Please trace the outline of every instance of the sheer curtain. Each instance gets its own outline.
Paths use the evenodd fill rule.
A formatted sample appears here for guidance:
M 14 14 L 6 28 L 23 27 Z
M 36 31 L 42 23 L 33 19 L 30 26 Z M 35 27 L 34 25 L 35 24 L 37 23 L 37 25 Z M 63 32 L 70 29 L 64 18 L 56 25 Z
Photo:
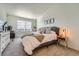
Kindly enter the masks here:
M 32 24 L 31 26 L 32 23 L 28 21 L 26 21 L 25 24 L 25 30 L 27 31 L 31 30 L 29 31 L 32 31 Z
M 30 21 L 18 20 L 17 21 L 17 29 L 23 31 L 32 31 L 32 22 Z

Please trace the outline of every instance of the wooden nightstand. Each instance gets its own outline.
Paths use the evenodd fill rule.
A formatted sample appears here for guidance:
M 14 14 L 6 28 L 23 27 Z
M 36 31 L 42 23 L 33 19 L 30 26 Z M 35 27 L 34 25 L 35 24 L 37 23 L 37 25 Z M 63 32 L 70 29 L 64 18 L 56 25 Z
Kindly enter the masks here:
M 60 44 L 61 39 L 63 42 L 65 42 L 65 47 L 68 47 L 67 40 L 66 38 L 63 38 L 59 36 L 57 37 L 58 41 L 58 44 L 56 45 Z

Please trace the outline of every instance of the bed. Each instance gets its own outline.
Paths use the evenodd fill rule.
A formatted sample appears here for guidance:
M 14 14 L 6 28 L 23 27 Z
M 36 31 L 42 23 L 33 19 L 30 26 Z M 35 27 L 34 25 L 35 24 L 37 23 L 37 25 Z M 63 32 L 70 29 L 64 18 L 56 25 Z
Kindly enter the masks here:
M 58 40 L 57 41 L 57 37 L 59 34 L 59 28 L 57 27 L 50 27 L 52 32 L 51 34 L 47 33 L 46 35 L 46 33 L 42 34 L 44 37 L 42 41 L 40 41 L 37 39 L 32 35 L 27 35 L 22 37 L 22 44 L 24 48 L 24 52 L 25 51 L 27 55 L 32 55 L 34 50 L 47 46 L 47 47 L 52 44 L 56 44 Z

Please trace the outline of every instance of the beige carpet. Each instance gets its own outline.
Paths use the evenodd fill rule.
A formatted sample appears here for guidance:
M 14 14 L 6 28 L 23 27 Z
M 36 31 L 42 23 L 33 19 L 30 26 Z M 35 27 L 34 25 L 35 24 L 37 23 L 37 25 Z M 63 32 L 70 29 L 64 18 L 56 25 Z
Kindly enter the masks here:
M 54 45 L 50 45 L 48 48 L 46 47 L 36 50 L 34 52 L 33 56 L 79 56 L 79 52 L 72 49 L 66 48 L 62 46 L 58 45 L 60 46 Z M 21 39 L 20 38 L 16 38 L 13 42 L 10 42 L 10 43 L 7 48 L 6 48 L 2 54 L 2 56 L 26 56 L 26 54 L 23 49 L 23 47 L 21 43 Z

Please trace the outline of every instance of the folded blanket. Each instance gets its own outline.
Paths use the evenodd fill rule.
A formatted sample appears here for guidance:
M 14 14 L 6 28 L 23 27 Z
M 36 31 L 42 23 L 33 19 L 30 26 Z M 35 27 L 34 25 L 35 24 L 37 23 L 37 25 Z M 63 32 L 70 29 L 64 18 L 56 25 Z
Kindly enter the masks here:
M 40 42 L 42 42 L 44 38 L 44 35 L 40 34 L 36 35 L 32 35 Z
M 32 54 L 33 49 L 34 49 L 40 45 L 41 44 L 35 37 L 31 36 L 27 36 L 22 39 L 22 43 L 24 47 L 25 53 L 26 51 L 29 55 L 33 55 Z

